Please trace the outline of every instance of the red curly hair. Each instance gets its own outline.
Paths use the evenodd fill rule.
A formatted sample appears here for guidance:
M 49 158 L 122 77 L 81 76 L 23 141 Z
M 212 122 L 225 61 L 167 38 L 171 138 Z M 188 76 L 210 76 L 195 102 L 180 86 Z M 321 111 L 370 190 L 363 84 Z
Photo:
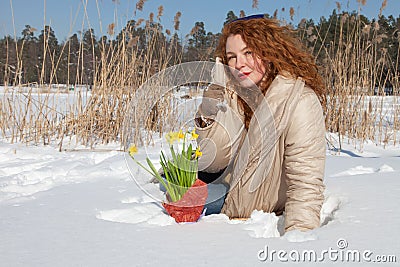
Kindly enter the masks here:
M 295 78 L 301 77 L 305 82 L 316 94 L 319 98 L 322 105 L 325 107 L 325 86 L 322 78 L 319 73 L 313 56 L 302 47 L 301 42 L 295 35 L 295 31 L 288 27 L 280 25 L 278 21 L 274 19 L 262 18 L 255 18 L 253 19 L 233 21 L 225 25 L 222 31 L 216 51 L 216 56 L 222 58 L 222 61 L 226 66 L 228 62 L 226 55 L 226 43 L 229 36 L 239 34 L 248 47 L 252 52 L 254 56 L 260 57 L 267 71 L 262 81 L 259 86 L 264 95 L 277 75 L 287 72 Z M 243 99 L 239 97 L 239 103 L 245 115 L 245 125 L 247 129 L 253 113 L 252 111 Z

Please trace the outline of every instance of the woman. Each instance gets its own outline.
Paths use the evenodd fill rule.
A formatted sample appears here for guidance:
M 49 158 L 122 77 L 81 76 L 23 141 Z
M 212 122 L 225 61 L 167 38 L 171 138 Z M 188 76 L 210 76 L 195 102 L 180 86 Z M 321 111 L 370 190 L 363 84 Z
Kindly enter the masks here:
M 325 164 L 325 129 L 323 113 L 324 98 L 324 85 L 312 56 L 301 49 L 300 43 L 288 27 L 282 26 L 275 20 L 266 18 L 262 15 L 255 15 L 230 22 L 224 26 L 216 52 L 223 64 L 229 66 L 223 77 L 226 81 L 217 81 L 204 92 L 196 120 L 197 130 L 203 155 L 199 162 L 199 167 L 202 172 L 200 178 L 206 173 L 215 173 L 222 174 L 218 180 L 229 183 L 230 189 L 226 196 L 221 212 L 232 218 L 249 218 L 253 210 L 262 210 L 266 212 L 285 213 L 285 231 L 297 229 L 303 231 L 317 228 L 320 224 L 320 212 L 323 201 L 323 180 Z

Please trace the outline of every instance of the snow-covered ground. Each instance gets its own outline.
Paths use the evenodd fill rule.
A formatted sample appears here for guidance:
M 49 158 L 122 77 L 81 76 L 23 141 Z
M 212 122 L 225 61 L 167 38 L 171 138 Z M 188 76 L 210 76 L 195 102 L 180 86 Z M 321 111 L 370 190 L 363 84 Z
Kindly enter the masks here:
M 178 224 L 165 214 L 158 202 L 145 193 L 149 193 L 156 197 L 162 196 L 156 185 L 146 182 L 149 178 L 122 152 L 118 151 L 119 146 L 115 144 L 96 152 L 81 150 L 59 152 L 57 147 L 29 146 L 0 142 L 0 266 L 265 266 L 272 263 L 290 265 L 297 260 L 301 266 L 308 266 L 315 262 L 327 264 L 343 264 L 351 266 L 378 266 L 377 261 L 392 261 L 384 266 L 397 266 L 400 261 L 400 213 L 398 209 L 400 202 L 400 147 L 381 148 L 372 144 L 364 144 L 362 154 L 348 144 L 340 154 L 327 150 L 326 179 L 326 198 L 322 213 L 322 227 L 306 233 L 296 232 L 282 233 L 283 217 L 256 211 L 248 221 L 231 221 L 223 215 L 205 216 L 195 224 Z M 155 162 L 158 156 L 159 147 L 147 148 L 147 153 Z M 142 153 L 136 157 L 143 160 L 146 155 Z
M 32 111 L 36 116 L 41 110 L 43 117 L 45 113 L 48 119 L 51 119 L 54 114 L 67 114 L 83 107 L 84 107 L 91 95 L 91 91 L 87 90 L 87 88 L 83 86 L 78 86 L 74 88 L 74 91 L 70 91 L 63 85 L 56 86 L 55 85 L 47 88 L 41 87 L 8 87 L 0 86 L 0 101 L 3 101 L 4 110 L 11 113 L 16 116 L 12 119 L 19 121 L 23 120 L 32 121 L 31 115 Z M 12 111 L 8 111 L 10 107 L 6 103 L 12 103 Z

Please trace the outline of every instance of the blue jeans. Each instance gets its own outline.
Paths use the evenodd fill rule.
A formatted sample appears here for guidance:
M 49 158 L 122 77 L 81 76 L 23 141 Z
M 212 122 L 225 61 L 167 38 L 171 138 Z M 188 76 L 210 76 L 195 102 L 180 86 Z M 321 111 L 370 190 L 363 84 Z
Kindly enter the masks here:
M 204 209 L 205 208 L 206 210 L 205 215 L 215 214 L 219 214 L 220 213 L 224 203 L 226 195 L 229 189 L 229 188 L 226 184 L 220 183 L 209 183 L 211 184 L 207 184 L 208 191 L 208 195 Z
M 199 172 L 198 175 L 199 179 L 207 183 L 208 195 L 204 209 L 206 208 L 205 215 L 218 214 L 220 213 L 224 203 L 226 195 L 229 189 L 229 187 L 227 184 L 217 181 L 218 178 L 221 173 L 211 173 Z M 166 192 L 165 188 L 160 182 L 159 187 L 161 191 Z

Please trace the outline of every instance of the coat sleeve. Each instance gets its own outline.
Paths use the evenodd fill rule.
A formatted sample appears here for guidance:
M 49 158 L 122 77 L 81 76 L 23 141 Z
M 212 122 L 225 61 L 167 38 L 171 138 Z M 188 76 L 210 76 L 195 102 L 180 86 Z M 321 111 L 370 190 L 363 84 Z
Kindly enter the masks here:
M 214 122 L 210 125 L 202 128 L 196 125 L 196 131 L 199 135 L 198 142 L 202 155 L 199 159 L 199 170 L 212 173 L 215 173 L 220 171 L 227 167 L 239 145 L 244 126 L 242 122 L 242 118 L 234 107 L 232 107 L 232 103 L 228 103 L 224 111 L 220 110 L 217 114 Z
M 285 227 L 286 231 L 297 229 L 303 231 L 313 229 L 320 226 L 320 212 L 324 198 L 323 194 L 324 188 L 323 179 L 325 167 L 326 152 L 325 133 L 325 126 L 322 108 L 318 99 L 314 92 L 310 91 L 305 93 L 301 98 L 295 110 L 287 132 L 285 143 L 284 170 L 286 174 L 287 192 L 287 199 L 285 207 Z

